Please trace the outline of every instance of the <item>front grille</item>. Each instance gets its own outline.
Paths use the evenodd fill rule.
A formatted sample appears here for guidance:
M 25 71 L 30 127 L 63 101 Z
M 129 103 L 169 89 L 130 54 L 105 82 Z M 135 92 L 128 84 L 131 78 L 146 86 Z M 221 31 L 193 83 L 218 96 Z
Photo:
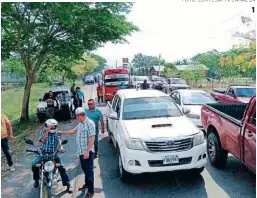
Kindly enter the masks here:
M 157 125 L 152 125 L 152 128 L 156 128 L 165 127 L 171 127 L 173 125 L 169 124 L 155 124 Z
M 157 167 L 172 166 L 181 165 L 190 164 L 192 160 L 192 157 L 189 157 L 185 158 L 181 158 L 179 159 L 179 163 L 173 164 L 163 164 L 163 160 L 148 160 L 148 163 L 150 167 Z
M 169 141 L 158 141 L 153 142 L 145 141 L 145 143 L 148 148 L 151 152 L 170 152 L 174 151 L 178 152 L 188 150 L 192 147 L 192 138 L 187 138 L 185 139 L 175 140 L 171 142 Z

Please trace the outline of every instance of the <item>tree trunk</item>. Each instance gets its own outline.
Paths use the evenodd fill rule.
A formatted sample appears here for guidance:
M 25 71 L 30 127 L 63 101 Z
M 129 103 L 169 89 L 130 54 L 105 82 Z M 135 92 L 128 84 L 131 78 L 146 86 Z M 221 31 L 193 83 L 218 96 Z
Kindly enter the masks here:
M 64 86 L 65 80 L 65 73 L 62 77 L 62 83 Z
M 33 75 L 29 74 L 31 75 L 27 75 L 27 79 L 25 88 L 24 93 L 22 105 L 22 109 L 21 116 L 20 120 L 23 121 L 29 120 L 29 103 L 30 93 L 33 81 Z

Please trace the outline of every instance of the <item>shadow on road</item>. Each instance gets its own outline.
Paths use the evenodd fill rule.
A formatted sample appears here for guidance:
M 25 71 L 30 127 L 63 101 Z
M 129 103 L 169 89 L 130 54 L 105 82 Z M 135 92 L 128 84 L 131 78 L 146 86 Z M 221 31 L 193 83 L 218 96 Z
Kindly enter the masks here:
M 113 146 L 109 142 L 108 137 L 104 137 L 106 138 L 101 139 L 99 145 L 99 166 L 100 166 L 103 191 L 105 198 L 115 198 L 113 197 L 122 198 L 136 197 L 145 198 L 152 198 L 156 197 L 160 198 L 171 197 L 192 197 L 203 198 L 207 197 L 204 180 L 202 176 L 193 176 L 188 174 L 188 172 L 175 172 L 148 174 L 135 175 L 133 181 L 128 184 L 124 184 L 120 181 L 119 177 L 118 168 L 118 163 Z
M 243 166 L 241 162 L 233 156 L 229 154 L 227 163 L 225 169 L 221 170 L 214 168 L 212 165 L 208 164 L 206 168 L 211 177 L 221 189 L 223 189 L 228 196 L 232 198 L 235 197 L 241 197 L 248 198 L 256 197 L 256 176 L 244 167 Z

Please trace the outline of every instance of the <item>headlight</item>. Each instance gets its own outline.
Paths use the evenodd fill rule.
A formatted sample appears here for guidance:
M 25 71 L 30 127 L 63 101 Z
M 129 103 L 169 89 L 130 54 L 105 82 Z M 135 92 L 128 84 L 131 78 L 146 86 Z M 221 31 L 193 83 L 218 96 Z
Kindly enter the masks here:
M 46 172 L 52 172 L 54 170 L 55 166 L 54 162 L 53 161 L 49 161 L 44 164 L 44 168 Z
M 204 143 L 204 135 L 202 131 L 198 133 L 199 134 L 194 135 L 193 140 L 193 146 L 196 146 Z
M 196 119 L 200 119 L 200 116 L 195 114 L 188 114 L 187 117 L 189 118 Z
M 130 149 L 137 150 L 144 150 L 144 148 L 142 143 L 140 139 L 133 139 L 127 138 L 129 139 L 125 140 L 126 147 Z
M 38 108 L 38 111 L 45 111 L 45 108 Z

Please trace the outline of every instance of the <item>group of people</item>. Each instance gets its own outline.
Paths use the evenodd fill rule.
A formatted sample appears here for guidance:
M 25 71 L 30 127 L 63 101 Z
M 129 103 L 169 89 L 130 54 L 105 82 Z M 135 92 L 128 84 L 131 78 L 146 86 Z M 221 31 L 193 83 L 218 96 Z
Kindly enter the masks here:
M 58 131 L 57 128 L 58 123 L 55 119 L 50 119 L 45 122 L 45 126 L 43 130 L 40 135 L 39 141 L 41 142 L 41 149 L 42 153 L 50 154 L 54 152 L 56 147 L 59 145 L 62 152 L 65 152 L 65 150 L 61 144 L 61 139 L 60 135 L 76 135 L 76 139 L 77 151 L 82 169 L 85 175 L 85 183 L 81 189 L 88 188 L 88 191 L 84 198 L 90 198 L 94 196 L 94 158 L 98 158 L 98 145 L 99 123 L 101 124 L 101 132 L 105 133 L 103 116 L 100 110 L 96 109 L 94 99 L 88 99 L 88 107 L 89 108 L 85 109 L 79 106 L 75 111 L 76 118 L 79 123 L 76 127 L 70 130 L 66 131 Z M 67 186 L 67 192 L 72 193 L 72 189 L 68 175 L 63 162 L 61 158 L 58 155 L 55 160 L 58 163 L 60 163 L 60 167 L 58 167 L 62 180 L 63 186 Z M 40 157 L 37 157 L 32 164 L 33 178 L 35 180 L 34 185 L 36 189 L 39 185 L 39 168 L 35 165 L 41 161 Z
M 88 191 L 84 198 L 90 198 L 94 196 L 94 158 L 98 158 L 98 148 L 99 122 L 101 125 L 101 133 L 103 134 L 105 131 L 103 116 L 100 110 L 96 109 L 94 99 L 90 99 L 88 102 L 88 108 L 77 107 L 75 111 L 76 118 L 79 123 L 75 128 L 68 131 L 59 131 L 57 127 L 59 123 L 54 119 L 49 119 L 44 123 L 44 128 L 40 134 L 39 141 L 41 144 L 41 152 L 44 154 L 53 154 L 58 145 L 60 147 L 60 151 L 65 153 L 65 149 L 61 143 L 61 135 L 76 135 L 77 152 L 83 172 L 84 170 L 85 177 L 85 183 L 81 188 L 88 188 Z M 2 113 L 1 118 L 2 125 L 1 126 L 1 146 L 6 158 L 11 171 L 15 171 L 15 170 L 10 152 L 8 141 L 14 139 L 11 122 L 9 120 L 6 115 Z M 62 179 L 62 184 L 67 187 L 67 192 L 72 193 L 72 188 L 70 184 L 70 180 L 61 158 L 57 154 L 55 161 L 61 165 L 58 167 L 60 175 Z M 40 175 L 39 167 L 35 166 L 41 161 L 40 155 L 32 162 L 32 170 L 33 174 L 34 186 L 36 189 L 39 185 L 39 181 Z

